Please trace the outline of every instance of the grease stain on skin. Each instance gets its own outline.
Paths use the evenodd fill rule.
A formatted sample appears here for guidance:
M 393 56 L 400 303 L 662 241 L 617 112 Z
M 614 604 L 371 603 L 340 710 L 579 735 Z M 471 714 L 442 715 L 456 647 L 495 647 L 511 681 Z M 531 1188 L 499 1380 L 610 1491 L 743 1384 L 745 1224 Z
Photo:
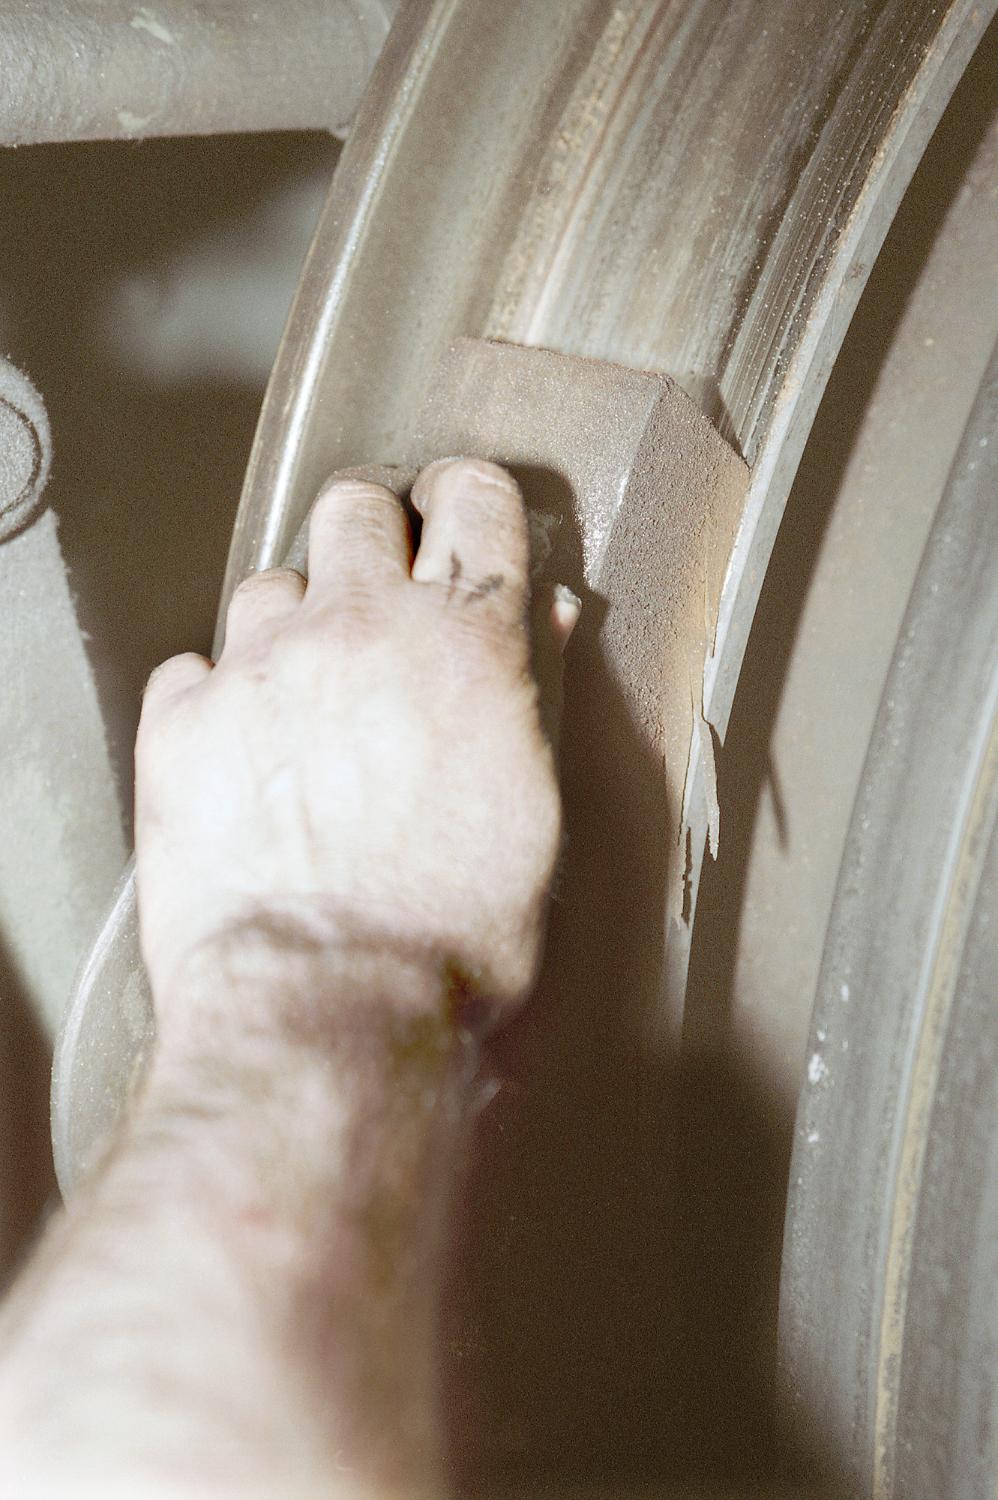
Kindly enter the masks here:
M 450 558 L 450 569 L 448 595 L 448 602 L 452 599 L 462 576 L 462 565 L 460 559 L 452 550 Z
M 473 588 L 461 588 L 461 581 L 463 577 L 463 566 L 456 552 L 452 551 L 450 555 L 450 567 L 447 598 L 448 603 L 452 602 L 456 594 L 460 591 L 465 605 L 481 601 L 500 590 L 505 582 L 505 576 L 500 573 L 489 574 Z
M 479 601 L 498 591 L 504 584 L 504 574 L 490 574 L 473 590 L 467 593 L 465 597 L 465 604 Z

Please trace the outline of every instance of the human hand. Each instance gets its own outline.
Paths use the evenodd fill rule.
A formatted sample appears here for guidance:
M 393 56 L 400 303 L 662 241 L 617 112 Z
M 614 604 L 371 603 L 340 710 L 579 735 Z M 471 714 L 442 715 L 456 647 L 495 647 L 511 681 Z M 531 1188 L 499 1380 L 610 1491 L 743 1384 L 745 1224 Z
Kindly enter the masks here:
M 310 521 L 309 582 L 287 569 L 254 574 L 236 591 L 229 608 L 225 647 L 216 666 L 196 655 L 177 656 L 154 672 L 145 695 L 136 751 L 136 848 L 142 945 L 160 1025 L 182 1009 L 190 975 L 242 954 L 258 980 L 276 980 L 299 951 L 310 955 L 310 984 L 353 982 L 388 955 L 424 973 L 419 996 L 437 999 L 454 980 L 498 1022 L 522 1001 L 533 979 L 541 946 L 546 895 L 560 844 L 560 805 L 551 747 L 542 733 L 528 631 L 529 559 L 525 512 L 518 489 L 506 472 L 486 462 L 449 459 L 424 470 L 411 497 L 425 520 L 415 561 L 404 508 L 390 491 L 359 480 L 334 482 L 319 498 Z M 568 638 L 577 610 L 556 602 L 543 626 L 557 645 Z

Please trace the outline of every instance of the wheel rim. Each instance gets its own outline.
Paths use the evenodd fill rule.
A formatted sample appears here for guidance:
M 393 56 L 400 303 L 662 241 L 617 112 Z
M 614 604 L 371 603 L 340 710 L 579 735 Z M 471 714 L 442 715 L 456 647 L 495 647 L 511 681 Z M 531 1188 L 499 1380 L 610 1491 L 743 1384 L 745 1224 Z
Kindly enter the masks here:
M 405 460 L 421 394 L 447 341 L 456 333 L 517 337 L 571 352 L 649 363 L 686 378 L 690 391 L 753 461 L 752 482 L 722 593 L 702 689 L 706 718 L 723 734 L 766 560 L 814 411 L 869 268 L 918 157 L 988 18 L 980 6 L 880 3 L 829 20 L 823 6 L 773 7 L 776 62 L 767 75 L 778 118 L 799 116 L 806 95 L 810 123 L 793 134 L 772 130 L 750 172 L 738 152 L 760 69 L 758 6 L 728 6 L 723 25 L 711 4 L 611 6 L 578 0 L 554 10 L 421 1 L 407 8 L 393 34 L 338 175 L 278 358 L 247 479 L 223 600 L 246 571 L 281 560 L 325 472 L 347 464 Z M 641 208 L 640 148 L 652 135 L 669 144 L 664 114 L 642 136 L 640 79 L 666 114 L 685 70 L 696 82 L 684 111 L 706 139 L 713 116 L 730 118 L 728 173 L 706 171 L 679 187 L 690 212 L 657 246 L 646 219 L 642 253 L 674 258 L 657 283 L 662 343 L 649 338 L 647 303 L 624 318 L 604 300 L 611 270 L 593 271 L 600 239 L 591 205 L 610 200 Z M 136 971 L 136 953 L 112 934 L 78 994 L 56 1071 L 55 1114 L 62 1176 L 67 1183 L 125 1087 L 136 1034 L 106 1068 L 108 1109 L 88 1116 L 79 1038 L 90 1026 L 94 1055 L 112 1056 L 107 1013 L 119 982 Z M 693 745 L 681 819 L 688 841 L 692 917 L 709 814 L 707 778 L 699 744 Z M 631 151 L 621 193 L 595 190 L 608 119 Z M 672 933 L 667 983 L 680 1005 L 691 929 Z M 559 179 L 557 141 L 563 116 L 572 123 L 566 137 L 589 166 Z M 668 339 L 669 330 L 698 327 L 697 309 L 720 306 L 701 348 Z M 454 142 L 446 101 L 461 98 L 468 142 Z M 708 276 L 679 275 L 698 234 Z M 727 233 L 737 265 L 756 267 L 747 280 L 710 248 Z M 536 1429 L 554 1413 L 533 1388 L 538 1418 L 524 1445 L 545 1445 Z M 818 59 L 803 93 L 797 59 L 802 41 Z M 531 186 L 518 213 L 508 213 L 519 180 Z M 546 118 L 540 149 L 523 122 Z M 474 101 L 460 85 L 470 74 L 482 87 Z M 412 186 L 434 184 L 430 204 Z M 770 208 L 753 220 L 757 192 Z M 585 105 L 604 100 L 591 125 Z M 461 250 L 440 256 L 447 235 Z
M 995 359 L 982 387 L 923 557 L 870 746 L 844 856 L 819 979 L 792 1165 L 782 1298 L 782 1339 L 793 1387 L 810 1412 L 820 1411 L 855 1484 L 879 1497 L 922 1492 L 954 1497 L 980 1491 L 967 1477 L 994 1477 L 993 1391 L 993 1282 L 969 1286 L 947 1247 L 960 1219 L 945 1212 L 947 1200 L 969 1207 L 960 1171 L 941 1172 L 934 1160 L 960 1165 L 959 1141 L 978 1139 L 988 1152 L 992 1077 L 973 1063 L 979 1050 L 993 1044 L 993 1029 L 979 976 L 994 967 L 994 941 L 982 912 L 998 802 L 995 645 L 998 635 L 998 517 L 993 498 L 998 486 L 998 363 Z M 961 1376 L 965 1391 L 937 1395 L 937 1420 L 901 1404 L 901 1392 L 924 1387 L 927 1367 L 939 1358 L 919 1332 L 965 1298 L 977 1303 L 976 1348 L 985 1360 Z M 996 1221 L 987 1219 L 985 1179 L 970 1196 L 971 1250 L 994 1242 Z M 936 1237 L 926 1241 L 922 1210 L 936 1212 Z M 957 1442 L 972 1411 L 978 1428 L 971 1442 Z M 980 1093 L 960 1098 L 961 1084 L 976 1077 Z M 943 1077 L 959 1097 L 946 1099 Z

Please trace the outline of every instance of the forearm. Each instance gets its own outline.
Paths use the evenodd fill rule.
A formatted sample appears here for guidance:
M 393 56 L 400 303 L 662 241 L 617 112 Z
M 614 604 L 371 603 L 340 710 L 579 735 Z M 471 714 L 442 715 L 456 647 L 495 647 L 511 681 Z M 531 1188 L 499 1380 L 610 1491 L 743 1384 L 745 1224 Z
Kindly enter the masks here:
M 376 995 L 365 971 L 354 993 L 305 993 L 310 976 L 284 961 L 278 1026 L 259 983 L 229 975 L 225 1010 L 242 1021 L 209 1035 L 205 1013 L 192 1031 L 163 1039 L 132 1115 L 102 1173 L 71 1207 L 6 1311 L 0 1399 L 6 1490 L 82 1494 L 91 1475 L 95 1492 L 107 1493 L 107 1476 L 132 1493 L 365 1496 L 442 1491 L 434 1328 L 446 1219 L 446 1198 L 462 1143 L 471 1044 L 447 1014 L 447 1004 L 404 966 L 389 975 L 396 990 L 412 985 L 413 995 Z
M 330 485 L 311 510 L 307 579 L 282 569 L 244 579 L 228 606 L 224 648 L 216 664 L 188 653 L 162 665 L 147 685 L 136 750 L 136 851 L 142 950 L 153 991 L 158 1037 L 150 1074 L 109 1159 L 58 1224 L 0 1321 L 0 1494 L 160 1500 L 215 1496 L 355 1500 L 444 1492 L 434 1330 L 447 1213 L 463 1139 L 471 1045 L 460 1023 L 498 1027 L 523 1005 L 539 960 L 547 889 L 560 844 L 560 807 L 553 755 L 543 732 L 531 664 L 529 535 L 522 496 L 508 473 L 481 461 L 445 460 L 422 473 L 411 495 L 423 521 L 417 550 L 399 497 L 353 476 Z M 560 648 L 572 624 L 539 614 L 539 647 Z M 449 993 L 448 973 L 469 976 L 461 993 Z

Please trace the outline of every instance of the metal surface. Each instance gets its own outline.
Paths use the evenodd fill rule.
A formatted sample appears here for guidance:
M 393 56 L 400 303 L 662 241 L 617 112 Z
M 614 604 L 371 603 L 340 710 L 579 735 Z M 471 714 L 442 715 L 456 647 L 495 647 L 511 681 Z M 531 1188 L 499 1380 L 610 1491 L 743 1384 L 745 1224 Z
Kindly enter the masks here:
M 998 130 L 998 27 L 992 27 L 935 134 L 873 271 L 808 442 L 763 590 L 719 770 L 726 832 L 719 863 L 708 875 L 704 921 L 697 927 L 696 1015 L 686 1021 L 699 1046 L 721 1046 L 740 1058 L 781 1113 L 781 1148 L 789 1149 L 822 950 L 848 826 L 878 706 L 925 542 L 998 333 Z
M 887 0 L 831 9 L 822 4 L 600 3 L 574 0 L 557 7 L 499 7 L 463 0 L 416 0 L 401 13 L 358 118 L 302 281 L 262 418 L 231 555 L 226 595 L 245 572 L 283 557 L 323 477 L 338 466 L 421 458 L 426 401 L 456 337 L 496 338 L 673 374 L 753 467 L 718 599 L 707 598 L 695 631 L 689 759 L 664 770 L 686 789 L 677 823 L 659 824 L 661 763 L 644 765 L 647 800 L 618 799 L 614 776 L 623 748 L 613 723 L 641 722 L 641 703 L 614 700 L 610 676 L 576 684 L 579 780 L 601 815 L 600 840 L 572 845 L 539 1001 L 500 1054 L 508 1083 L 483 1119 L 479 1147 L 488 1193 L 472 1191 L 465 1257 L 472 1268 L 460 1302 L 459 1463 L 467 1477 L 605 1472 L 616 1480 L 674 1475 L 690 1462 L 683 1426 L 698 1330 L 674 1309 L 695 1279 L 668 1230 L 698 1199 L 684 1176 L 674 1129 L 675 1042 L 703 850 L 713 820 L 710 727 L 723 734 L 773 535 L 826 378 L 876 252 L 923 147 L 994 7 Z M 636 525 L 607 595 L 588 599 L 589 619 L 608 632 L 661 534 Z M 588 909 L 590 970 L 578 996 L 558 989 L 558 960 L 580 963 L 565 939 Z M 670 922 L 672 884 L 661 871 L 674 846 L 684 852 L 682 920 Z M 635 636 L 668 632 L 668 600 L 650 593 Z M 83 989 L 75 1006 L 94 1004 L 93 1026 L 111 1056 L 113 1018 Z M 631 1002 L 635 988 L 658 997 L 653 1021 Z M 498 459 L 516 451 L 515 423 L 492 447 Z M 615 412 L 589 434 L 594 454 L 606 443 Z M 109 929 L 105 952 L 128 936 Z M 130 1058 L 117 1060 L 123 1090 Z
M 51 462 L 51 441 L 47 414 L 41 396 L 24 374 L 6 360 L 0 358 L 0 543 L 24 526 L 33 514 L 43 494 Z
M 744 1372 L 772 1360 L 786 1195 L 797 1098 L 805 1073 L 810 1016 L 843 847 L 869 740 L 921 553 L 998 332 L 998 97 L 998 27 L 993 25 L 951 101 L 889 234 L 832 375 L 794 487 L 762 593 L 719 769 L 719 795 L 725 832 L 718 863 L 707 866 L 700 895 L 684 1041 L 699 1053 L 720 1055 L 738 1076 L 751 1079 L 759 1136 L 726 1137 L 723 1116 L 704 1155 L 714 1165 L 711 1192 L 721 1198 L 737 1175 L 743 1200 L 721 1211 L 711 1273 L 752 1289 L 751 1297 L 720 1296 L 700 1317 L 704 1340 L 724 1352 L 721 1369 Z M 945 1428 L 950 1397 L 941 1388 L 909 1408 L 910 1420 Z M 834 1323 L 848 1298 L 829 1287 L 825 1313 Z M 980 1265 L 967 1275 L 986 1295 L 995 1275 Z M 824 1424 L 814 1416 L 808 1437 L 821 1449 Z M 982 1016 L 980 1052 L 992 1042 Z M 921 1366 L 928 1381 L 935 1366 L 930 1357 Z M 737 1374 L 720 1376 L 738 1390 Z M 851 1192 L 865 1190 L 857 1174 Z
M 23 372 L 0 358 L 0 615 L 4 626 L 0 642 L 0 829 L 0 980 L 5 1008 L 3 1030 L 17 1025 L 15 995 L 25 986 L 49 1035 L 54 1034 L 82 952 L 116 878 L 125 850 L 121 813 L 93 677 L 80 634 L 53 515 L 39 513 L 52 463 L 50 424 L 41 396 Z M 0 1232 L 0 1266 L 4 1238 Z
M 998 970 L 989 867 L 998 796 L 995 726 L 998 685 L 998 360 L 996 355 L 971 417 L 919 571 L 871 743 L 845 852 L 817 993 L 792 1168 L 785 1251 L 781 1342 L 793 1387 L 807 1421 L 820 1415 L 827 1443 L 861 1493 L 887 1497 L 923 1494 L 958 1500 L 992 1492 L 998 1472 L 995 1376 L 998 1360 L 995 1289 L 995 1149 L 993 993 L 982 977 Z M 927 1381 L 938 1409 L 933 1420 L 925 1403 Z
M 831 364 L 900 194 L 994 6 L 865 3 L 835 12 L 822 4 L 771 3 L 763 25 L 758 6 L 575 0 L 554 10 L 419 1 L 402 13 L 363 107 L 309 260 L 265 406 L 231 554 L 226 594 L 246 572 L 280 558 L 326 471 L 336 466 L 402 458 L 439 350 L 456 334 L 481 334 L 667 372 L 680 381 L 750 461 L 754 474 L 703 674 L 704 715 L 723 737 L 742 653 L 780 514 Z M 707 820 L 707 790 L 697 754 L 687 783 L 694 904 Z M 450 129 L 454 99 L 461 100 L 461 132 Z
M 0 543 L 0 618 L 4 619 L 0 656 L 0 744 L 4 769 L 0 785 L 0 978 L 5 1003 L 12 1004 L 20 982 L 31 995 L 50 1036 L 59 1023 L 76 967 L 118 877 L 126 852 L 122 817 L 92 673 L 80 635 L 73 600 L 58 543 L 55 518 L 47 511 L 21 532 Z
M 238 0 L 205 5 L 195 0 L 152 0 L 145 5 L 116 0 L 8 0 L 0 6 L 0 145 L 296 128 L 344 130 L 351 121 L 399 0 L 281 0 L 277 5 Z

